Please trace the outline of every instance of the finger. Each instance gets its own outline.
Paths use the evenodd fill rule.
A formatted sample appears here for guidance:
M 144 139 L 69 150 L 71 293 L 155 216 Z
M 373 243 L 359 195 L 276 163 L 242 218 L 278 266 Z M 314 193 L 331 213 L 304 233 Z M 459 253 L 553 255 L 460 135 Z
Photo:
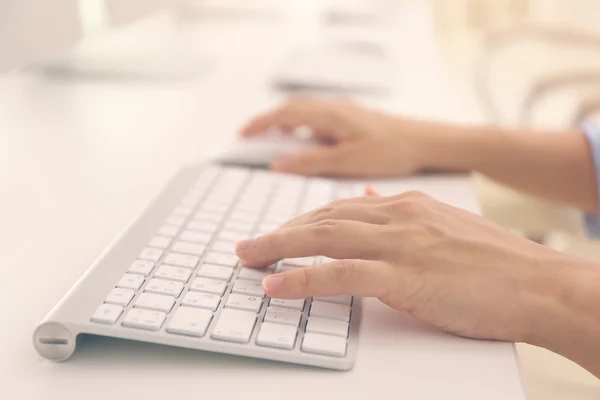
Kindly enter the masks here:
M 303 298 L 313 296 L 329 296 L 345 294 L 368 297 L 383 297 L 388 290 L 387 286 L 392 279 L 390 269 L 383 263 L 375 261 L 359 260 L 337 260 L 333 262 L 318 266 L 301 268 L 295 270 L 269 276 L 263 280 L 262 285 L 267 295 L 276 298 Z
M 274 171 L 289 173 L 311 176 L 321 176 L 354 177 L 367 175 L 369 170 L 365 168 L 363 163 L 359 161 L 362 150 L 360 143 L 346 143 L 335 145 L 318 147 L 314 149 L 286 155 L 277 158 L 271 162 L 270 166 Z
M 364 193 L 366 197 L 367 196 L 379 196 L 379 195 L 371 185 L 368 185 L 365 189 Z
M 381 232 L 377 229 L 378 225 L 367 224 L 354 221 L 346 221 L 326 220 L 318 223 L 281 229 L 254 239 L 239 242 L 236 249 L 237 255 L 245 266 L 252 267 L 260 267 L 266 265 L 274 260 L 308 256 L 322 255 L 338 259 L 348 258 L 352 259 L 359 258 L 378 258 L 381 247 Z
M 336 105 L 320 101 L 302 99 L 304 100 L 294 100 L 279 108 L 261 115 L 251 121 L 240 131 L 244 137 L 259 135 L 268 130 L 274 128 L 278 128 L 285 132 L 290 132 L 300 127 L 307 127 L 312 129 L 316 138 L 328 140 L 337 139 L 338 134 L 343 130 L 343 119 L 339 118 L 339 114 Z
M 388 224 L 390 221 L 390 214 L 383 209 L 378 207 L 369 206 L 369 203 L 357 203 L 355 202 L 342 204 L 338 206 L 328 206 L 317 209 L 289 221 L 281 227 L 284 228 L 295 226 L 306 225 L 325 220 L 347 220 L 379 225 Z

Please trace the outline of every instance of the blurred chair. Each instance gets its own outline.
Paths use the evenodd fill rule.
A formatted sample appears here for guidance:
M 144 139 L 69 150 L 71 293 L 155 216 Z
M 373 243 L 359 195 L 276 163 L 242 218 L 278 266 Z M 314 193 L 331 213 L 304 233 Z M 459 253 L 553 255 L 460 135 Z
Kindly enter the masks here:
M 491 120 L 498 124 L 507 126 L 550 127 L 578 127 L 583 121 L 592 119 L 600 113 L 600 35 L 579 30 L 536 27 L 521 27 L 509 31 L 490 33 L 484 43 L 484 50 L 478 64 L 475 76 L 476 89 L 480 100 Z M 581 213 L 575 210 L 520 193 L 490 181 L 483 177 L 477 177 L 476 181 L 482 204 L 484 214 L 498 223 L 531 239 L 579 256 L 600 260 L 600 244 L 586 239 L 583 234 Z M 502 52 L 510 66 L 503 71 L 511 73 L 507 78 L 492 79 L 492 70 L 501 60 Z M 510 111 L 498 104 L 500 97 L 517 106 Z M 506 90 L 515 90 L 514 81 L 521 81 L 520 94 L 507 95 Z M 526 49 L 509 57 L 506 53 L 520 46 Z M 497 95 L 500 90 L 505 90 L 504 96 Z

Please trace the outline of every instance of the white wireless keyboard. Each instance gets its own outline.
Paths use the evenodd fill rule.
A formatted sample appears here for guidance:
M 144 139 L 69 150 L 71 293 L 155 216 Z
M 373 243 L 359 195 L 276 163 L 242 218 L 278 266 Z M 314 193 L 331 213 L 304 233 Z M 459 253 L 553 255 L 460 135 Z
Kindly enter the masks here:
M 272 273 L 321 264 L 327 260 L 321 256 L 283 260 L 262 270 L 243 268 L 234 253 L 237 241 L 269 232 L 291 218 L 339 198 L 354 196 L 356 192 L 353 184 L 316 178 L 305 178 L 252 169 L 197 165 L 183 169 L 139 219 L 119 237 L 44 319 L 34 333 L 34 346 L 43 357 L 58 361 L 66 360 L 74 353 L 78 336 L 88 334 L 106 336 L 343 370 L 351 369 L 355 361 L 361 312 L 360 299 L 345 295 L 330 297 L 286 300 L 266 297 L 261 285 L 262 279 Z

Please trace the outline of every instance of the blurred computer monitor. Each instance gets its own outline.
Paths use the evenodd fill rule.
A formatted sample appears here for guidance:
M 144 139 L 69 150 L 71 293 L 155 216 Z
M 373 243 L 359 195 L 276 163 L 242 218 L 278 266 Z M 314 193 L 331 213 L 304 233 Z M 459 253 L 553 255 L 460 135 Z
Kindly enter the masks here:
M 72 46 L 82 35 L 77 0 L 0 0 L 0 73 L 7 71 L 26 64 L 32 61 L 42 59 L 55 52 Z

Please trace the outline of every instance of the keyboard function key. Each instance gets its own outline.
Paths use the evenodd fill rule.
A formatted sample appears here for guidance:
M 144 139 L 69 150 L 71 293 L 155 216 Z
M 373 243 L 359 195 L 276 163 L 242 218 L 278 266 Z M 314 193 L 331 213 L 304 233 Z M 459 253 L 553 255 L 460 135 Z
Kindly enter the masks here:
M 348 322 L 350 319 L 351 307 L 343 304 L 332 303 L 317 301 L 313 301 L 311 305 L 310 316 L 320 317 L 339 320 Z
M 129 310 L 123 320 L 122 325 L 125 327 L 154 331 L 158 331 L 161 327 L 166 317 L 165 313 L 157 311 L 153 311 L 135 308 Z
M 129 289 L 118 288 L 114 288 L 109 294 L 105 300 L 105 303 L 113 304 L 125 307 L 129 304 L 132 298 L 134 297 L 135 293 L 133 290 Z
M 310 332 L 331 335 L 346 338 L 348 337 L 348 330 L 349 326 L 347 322 L 343 321 L 323 318 L 315 317 L 309 317 L 306 327 L 306 332 Z
M 141 287 L 144 282 L 144 276 L 135 274 L 126 273 L 121 279 L 117 285 L 117 287 L 127 289 L 131 289 L 137 291 Z
M 175 298 L 171 296 L 167 296 L 149 293 L 144 292 L 139 296 L 134 304 L 134 308 L 140 308 L 168 313 L 172 308 L 175 303 Z
M 269 307 L 265 315 L 264 320 L 265 322 L 269 322 L 293 326 L 298 328 L 301 318 L 302 314 L 299 310 L 286 309 L 274 307 Z
M 337 357 L 344 357 L 346 353 L 347 343 L 346 339 L 339 337 L 308 332 L 305 333 L 301 349 L 303 352 Z
M 225 304 L 225 307 L 239 310 L 250 311 L 257 313 L 260 311 L 262 304 L 262 298 L 258 297 L 232 293 L 229 296 Z
M 200 277 L 196 277 L 192 283 L 190 290 L 214 294 L 221 296 L 223 295 L 227 287 L 227 282 L 220 280 Z
M 301 311 L 304 309 L 305 299 L 281 299 L 271 298 L 269 305 L 271 306 L 290 309 Z
M 146 260 L 155 262 L 159 261 L 163 254 L 163 250 L 155 248 L 149 247 L 145 247 L 142 251 L 138 257 L 138 259 Z
M 101 304 L 96 310 L 93 315 L 91 319 L 92 322 L 111 325 L 115 323 L 123 312 L 123 307 L 117 305 L 109 304 Z
M 223 309 L 212 333 L 211 338 L 218 340 L 240 343 L 248 343 L 255 325 L 257 317 L 256 318 L 256 313 L 232 309 Z
M 212 311 L 216 310 L 220 302 L 220 295 L 191 291 L 186 293 L 183 299 L 181 304 L 186 306 L 202 308 L 208 309 Z
M 162 265 L 155 273 L 155 277 L 185 283 L 188 281 L 192 273 L 189 269 L 182 267 L 178 267 L 166 265 Z
M 169 323 L 166 332 L 176 334 L 198 337 L 202 337 L 204 336 L 212 318 L 212 311 L 182 306 L 177 309 Z
M 199 276 L 210 278 L 218 279 L 226 281 L 230 280 L 233 274 L 233 269 L 228 267 L 210 264 L 203 264 L 200 269 L 198 273 Z
M 160 279 L 152 279 L 146 286 L 144 291 L 150 293 L 165 295 L 176 297 L 180 295 L 184 287 L 183 283 L 168 280 Z
M 272 347 L 289 350 L 293 349 L 296 341 L 297 332 L 297 328 L 289 325 L 273 324 L 275 323 L 264 322 L 261 326 L 255 343 L 260 346 Z
M 129 269 L 128 272 L 142 275 L 144 276 L 148 276 L 152 271 L 154 269 L 155 263 L 151 261 L 143 260 L 137 260 L 132 263 L 132 264 Z

